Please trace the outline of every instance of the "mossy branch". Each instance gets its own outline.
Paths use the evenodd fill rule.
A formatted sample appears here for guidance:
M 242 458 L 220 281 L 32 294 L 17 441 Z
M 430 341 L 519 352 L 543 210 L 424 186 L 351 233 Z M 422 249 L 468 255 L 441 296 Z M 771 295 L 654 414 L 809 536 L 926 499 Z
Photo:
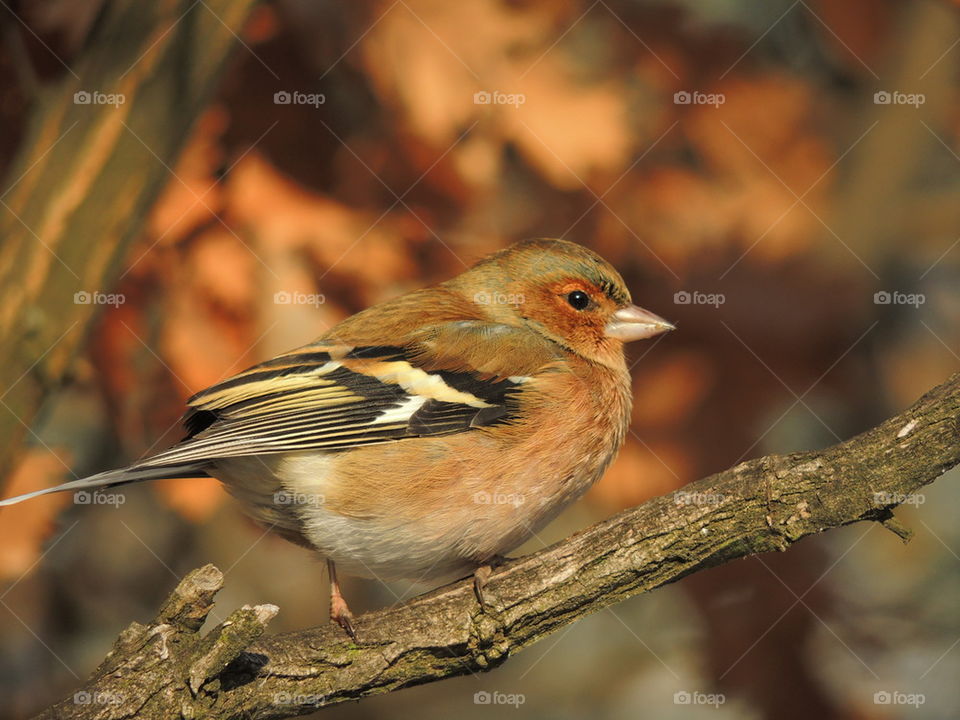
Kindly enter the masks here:
M 905 540 L 909 532 L 894 520 L 891 510 L 960 461 L 960 373 L 919 399 L 911 408 L 862 434 L 825 450 L 757 458 L 625 511 L 540 552 L 511 561 L 494 572 L 487 586 L 493 606 L 483 613 L 467 579 L 418 597 L 403 606 L 361 616 L 356 624 L 359 642 L 350 642 L 339 628 L 328 625 L 292 633 L 260 637 L 277 608 L 269 605 L 242 608 L 204 638 L 198 631 L 224 578 L 212 565 L 193 571 L 178 586 L 156 619 L 146 626 L 135 623 L 122 633 L 110 654 L 80 691 L 40 715 L 45 718 L 276 718 L 305 714 L 324 706 L 492 668 L 519 651 L 580 618 L 632 596 L 675 581 L 691 573 L 755 553 L 785 550 L 803 537 L 860 521 L 879 521 Z

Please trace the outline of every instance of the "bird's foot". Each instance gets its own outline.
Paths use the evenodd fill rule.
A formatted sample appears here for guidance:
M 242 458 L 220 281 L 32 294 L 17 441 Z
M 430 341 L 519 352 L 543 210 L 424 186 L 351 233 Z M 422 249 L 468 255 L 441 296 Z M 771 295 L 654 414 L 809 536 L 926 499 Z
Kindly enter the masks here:
M 494 569 L 508 561 L 508 558 L 500 555 L 495 555 L 477 568 L 474 573 L 474 592 L 480 605 L 482 611 L 487 612 L 490 607 L 490 594 L 485 589 Z
M 330 580 L 331 595 L 330 600 L 330 620 L 340 626 L 355 643 L 357 639 L 355 630 L 353 626 L 353 616 L 344 598 L 341 593 L 337 579 L 335 566 L 333 562 L 328 559 L 327 563 Z
M 356 632 L 353 626 L 353 616 L 344 598 L 338 594 L 331 596 L 330 611 L 330 620 L 342 628 L 353 641 L 357 640 Z

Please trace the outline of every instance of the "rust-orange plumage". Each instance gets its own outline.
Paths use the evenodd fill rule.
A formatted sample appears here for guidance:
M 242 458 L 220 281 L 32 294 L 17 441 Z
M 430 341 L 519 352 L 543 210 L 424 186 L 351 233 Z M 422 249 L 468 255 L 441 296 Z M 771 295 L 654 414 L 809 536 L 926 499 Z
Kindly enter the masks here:
M 332 582 L 331 616 L 352 634 L 351 616 L 336 584 L 335 566 L 351 574 L 384 579 L 424 580 L 477 570 L 526 540 L 596 481 L 615 456 L 627 430 L 632 396 L 622 343 L 655 335 L 673 327 L 660 318 L 633 305 L 622 278 L 608 263 L 587 248 L 558 239 L 520 242 L 490 256 L 460 276 L 372 307 L 345 320 L 314 342 L 253 367 L 192 397 L 184 421 L 188 436 L 173 447 L 126 467 L 2 502 L 6 505 L 44 492 L 97 488 L 149 479 L 206 474 L 221 479 L 255 519 L 286 538 L 321 552 L 328 560 Z

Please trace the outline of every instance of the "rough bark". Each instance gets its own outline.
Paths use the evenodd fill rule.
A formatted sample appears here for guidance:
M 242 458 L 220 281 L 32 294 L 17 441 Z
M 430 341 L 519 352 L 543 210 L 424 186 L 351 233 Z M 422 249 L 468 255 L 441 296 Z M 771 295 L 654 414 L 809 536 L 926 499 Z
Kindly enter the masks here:
M 823 450 L 751 460 L 623 512 L 541 552 L 508 562 L 494 572 L 487 587 L 493 601 L 486 613 L 480 609 L 468 579 L 423 595 L 400 607 L 364 615 L 356 623 L 359 642 L 350 642 L 338 627 L 326 626 L 261 638 L 275 606 L 244 607 L 203 638 L 198 631 L 223 580 L 213 565 L 193 571 L 182 582 L 150 625 L 131 624 L 82 690 L 41 714 L 42 718 L 281 718 L 312 712 L 317 708 L 446 678 L 490 669 L 526 647 L 579 618 L 637 594 L 665 585 L 696 571 L 756 553 L 785 550 L 803 537 L 860 521 L 879 521 L 906 541 L 910 533 L 893 519 L 891 510 L 960 461 L 960 374 L 956 374 L 902 413 L 852 439 Z
M 42 89 L 34 98 L 25 139 L 0 192 L 0 405 L 0 478 L 6 477 L 46 396 L 59 385 L 83 339 L 87 325 L 98 308 L 96 293 L 109 294 L 119 273 L 125 250 L 142 229 L 144 218 L 165 185 L 173 179 L 171 171 L 197 117 L 209 101 L 254 0 L 167 0 L 146 3 L 133 0 L 112 0 L 86 47 L 57 84 Z

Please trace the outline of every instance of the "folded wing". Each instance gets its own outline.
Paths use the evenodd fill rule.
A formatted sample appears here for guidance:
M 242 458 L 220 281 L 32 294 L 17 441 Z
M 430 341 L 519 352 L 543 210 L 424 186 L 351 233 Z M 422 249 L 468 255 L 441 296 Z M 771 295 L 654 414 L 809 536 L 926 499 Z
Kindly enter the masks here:
M 315 450 L 336 451 L 407 438 L 455 433 L 511 421 L 516 416 L 518 395 L 528 377 L 508 377 L 466 369 L 423 369 L 422 349 L 387 346 L 361 347 L 315 344 L 291 352 L 255 366 L 192 397 L 184 421 L 188 434 L 180 444 L 136 464 L 136 468 L 200 462 L 245 455 L 281 453 Z

